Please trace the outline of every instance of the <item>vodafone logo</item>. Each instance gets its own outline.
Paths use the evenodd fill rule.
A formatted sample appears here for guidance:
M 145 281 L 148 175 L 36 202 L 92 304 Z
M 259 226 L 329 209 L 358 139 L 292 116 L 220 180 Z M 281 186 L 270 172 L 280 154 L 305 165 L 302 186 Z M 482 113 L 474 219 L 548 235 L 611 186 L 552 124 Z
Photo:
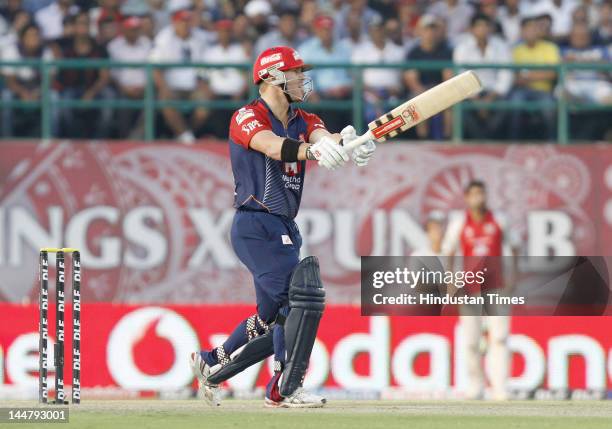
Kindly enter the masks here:
M 450 317 L 436 318 L 436 324 L 430 318 L 415 318 L 407 325 L 402 318 L 376 317 L 364 319 L 356 309 L 331 305 L 326 310 L 326 321 L 320 327 L 305 381 L 305 388 L 336 387 L 347 389 L 384 390 L 390 387 L 400 387 L 406 391 L 438 393 L 456 389 L 460 391 L 466 387 L 469 362 L 466 355 L 465 326 L 461 320 Z M 83 388 L 110 387 L 140 392 L 182 390 L 193 381 L 189 365 L 189 353 L 199 348 L 194 329 L 206 348 L 220 345 L 247 314 L 252 314 L 252 305 L 147 307 L 138 307 L 101 303 L 87 307 L 85 325 L 94 328 L 83 342 L 85 358 L 83 368 Z M 611 318 L 597 318 L 597 322 L 578 318 L 519 318 L 512 320 L 512 332 L 507 340 L 514 362 L 509 383 L 509 389 L 532 390 L 543 386 L 552 389 L 609 389 L 612 385 L 612 346 L 609 333 L 612 328 Z M 14 322 L 3 326 L 0 341 L 0 354 L 3 358 L 4 383 L 0 382 L 0 396 L 4 387 L 21 388 L 34 399 L 37 393 L 38 373 L 38 331 L 30 322 L 38 317 L 37 304 L 21 306 L 0 303 L 0 314 Z M 228 381 L 228 387 L 237 390 L 250 390 L 267 382 L 273 373 L 273 356 L 265 362 L 259 362 Z M 495 369 L 494 360 L 485 360 L 489 372 Z M 53 376 L 53 356 L 51 352 L 48 375 Z M 68 365 L 65 376 L 70 380 L 71 371 Z M 575 364 L 576 357 L 584 363 Z
M 117 385 L 126 389 L 145 390 L 175 390 L 183 387 L 191 383 L 193 377 L 188 362 L 188 358 L 191 352 L 199 350 L 199 342 L 195 331 L 185 318 L 172 310 L 159 307 L 146 307 L 134 311 L 123 317 L 116 325 L 110 334 L 107 348 L 107 360 L 109 371 Z M 151 368 L 140 368 L 139 363 L 144 366 L 140 356 L 136 356 L 135 350 L 147 333 L 166 341 L 157 343 L 162 347 L 171 347 L 173 357 L 168 368 L 159 374 L 151 373 Z M 165 349 L 158 352 L 168 354 Z

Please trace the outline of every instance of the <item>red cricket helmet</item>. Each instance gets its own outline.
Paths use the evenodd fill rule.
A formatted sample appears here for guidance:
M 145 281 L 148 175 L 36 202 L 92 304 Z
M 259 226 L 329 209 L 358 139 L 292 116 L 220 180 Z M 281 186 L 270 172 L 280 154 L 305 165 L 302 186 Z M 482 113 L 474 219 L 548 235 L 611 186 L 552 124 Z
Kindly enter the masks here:
M 312 66 L 304 63 L 304 62 L 296 50 L 290 47 L 284 46 L 278 46 L 264 50 L 257 58 L 253 67 L 253 81 L 256 85 L 272 76 L 271 71 L 287 71 L 293 69 L 300 68 L 304 71 L 312 69 Z M 273 84 L 276 82 L 270 82 Z

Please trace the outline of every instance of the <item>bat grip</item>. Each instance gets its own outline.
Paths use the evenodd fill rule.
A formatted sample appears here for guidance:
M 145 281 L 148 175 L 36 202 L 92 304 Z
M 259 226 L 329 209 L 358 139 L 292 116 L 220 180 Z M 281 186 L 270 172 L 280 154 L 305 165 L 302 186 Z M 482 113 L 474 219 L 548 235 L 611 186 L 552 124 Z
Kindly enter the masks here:
M 370 130 L 367 131 L 367 132 L 353 140 L 348 143 L 344 144 L 343 147 L 348 151 L 356 148 L 361 145 L 365 143 L 369 140 L 373 140 L 374 138 Z

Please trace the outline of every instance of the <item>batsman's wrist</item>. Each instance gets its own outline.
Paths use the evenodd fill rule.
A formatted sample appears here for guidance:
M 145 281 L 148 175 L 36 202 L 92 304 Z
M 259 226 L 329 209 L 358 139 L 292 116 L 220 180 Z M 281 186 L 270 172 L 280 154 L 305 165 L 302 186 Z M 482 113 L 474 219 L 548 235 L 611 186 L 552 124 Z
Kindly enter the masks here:
M 297 140 L 289 138 L 285 138 L 283 142 L 281 148 L 281 161 L 288 162 L 295 162 L 299 160 L 299 150 L 302 143 Z
M 311 147 L 313 146 L 309 144 L 308 144 L 306 148 L 305 154 L 307 160 L 317 160 L 317 159 L 312 152 Z

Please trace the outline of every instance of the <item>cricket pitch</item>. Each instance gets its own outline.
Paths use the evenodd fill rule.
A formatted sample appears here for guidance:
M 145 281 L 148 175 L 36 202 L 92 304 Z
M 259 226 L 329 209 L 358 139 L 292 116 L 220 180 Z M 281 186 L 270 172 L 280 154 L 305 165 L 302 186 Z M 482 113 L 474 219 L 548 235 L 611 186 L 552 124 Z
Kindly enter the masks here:
M 449 401 L 331 401 L 323 409 L 268 409 L 263 407 L 263 401 L 226 400 L 221 407 L 211 408 L 202 401 L 195 400 L 127 400 L 83 401 L 79 406 L 70 406 L 70 422 L 68 426 L 83 428 L 132 429 L 136 427 L 151 428 L 216 428 L 233 428 L 258 427 L 286 429 L 312 428 L 323 429 L 328 427 L 341 428 L 404 428 L 409 427 L 422 429 L 453 428 L 485 428 L 504 429 L 508 428 L 569 429 L 612 428 L 612 401 L 523 401 L 499 403 L 491 402 Z M 6 401 L 2 407 L 30 407 L 35 405 L 29 401 Z M 45 424 L 26 424 L 27 427 L 49 427 Z

